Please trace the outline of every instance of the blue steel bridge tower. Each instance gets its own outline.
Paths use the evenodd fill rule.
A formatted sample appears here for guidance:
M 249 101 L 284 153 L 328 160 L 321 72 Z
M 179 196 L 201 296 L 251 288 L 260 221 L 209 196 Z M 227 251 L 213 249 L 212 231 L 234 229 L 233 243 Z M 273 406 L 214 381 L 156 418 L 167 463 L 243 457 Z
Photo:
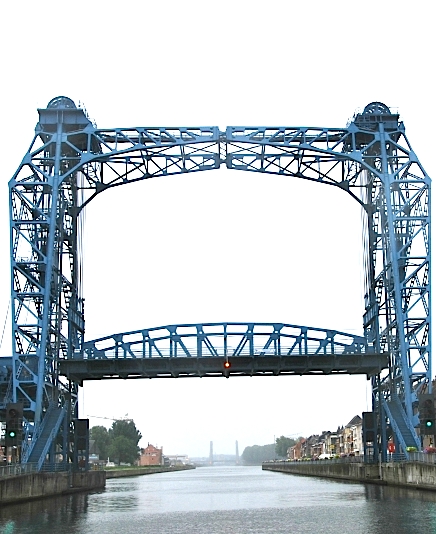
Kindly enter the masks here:
M 65 372 L 67 363 L 109 357 L 84 340 L 85 326 L 81 250 L 83 227 L 83 208 L 98 194 L 109 188 L 155 177 L 217 169 L 223 164 L 229 169 L 279 175 L 310 180 L 339 188 L 358 202 L 364 215 L 362 231 L 364 240 L 365 304 L 363 315 L 363 334 L 359 342 L 367 352 L 385 355 L 385 369 L 372 374 L 373 408 L 377 414 L 383 442 L 387 423 L 391 425 L 399 449 L 406 453 L 408 448 L 421 446 L 418 434 L 418 395 L 431 391 L 430 212 L 430 180 L 410 145 L 398 116 L 382 103 L 371 103 L 344 128 L 286 127 L 282 126 L 228 127 L 224 133 L 216 127 L 140 127 L 100 129 L 68 97 L 56 97 L 40 113 L 32 143 L 9 184 L 11 285 L 13 345 L 8 384 L 0 401 L 0 409 L 10 402 L 23 403 L 25 425 L 22 446 L 22 462 L 37 462 L 40 468 L 47 457 L 51 460 L 72 458 L 74 451 L 71 426 L 77 415 L 77 393 L 80 380 Z M 273 325 L 273 332 L 261 345 L 257 355 L 275 357 L 275 374 L 279 373 L 283 355 L 309 354 L 306 336 L 308 328 L 302 327 L 284 353 L 284 325 Z M 228 358 L 227 324 L 223 324 L 222 342 L 207 335 L 204 325 L 195 325 L 197 354 L 205 346 L 212 356 L 219 356 L 223 347 Z M 254 327 L 248 324 L 231 356 L 242 356 L 245 346 L 254 358 Z M 177 346 L 182 347 L 184 356 L 192 356 L 178 332 L 178 325 L 167 326 L 170 351 Z M 124 358 L 139 358 L 122 333 L 112 337 L 116 351 L 123 349 Z M 335 332 L 325 331 L 315 355 L 320 359 L 333 349 Z M 164 359 L 156 341 L 150 341 L 150 331 L 143 330 L 142 346 Z M 261 371 L 250 362 L 253 374 Z

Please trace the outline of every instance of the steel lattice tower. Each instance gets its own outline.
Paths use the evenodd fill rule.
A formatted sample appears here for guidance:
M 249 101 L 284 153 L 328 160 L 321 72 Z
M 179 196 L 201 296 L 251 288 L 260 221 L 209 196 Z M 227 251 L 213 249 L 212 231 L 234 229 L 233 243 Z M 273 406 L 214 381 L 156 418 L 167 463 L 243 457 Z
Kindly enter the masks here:
M 59 371 L 61 362 L 83 356 L 85 327 L 81 277 L 81 248 L 82 210 L 91 199 L 108 188 L 154 177 L 216 169 L 224 163 L 230 169 L 277 174 L 310 180 L 340 188 L 360 203 L 364 214 L 365 270 L 365 306 L 363 325 L 366 342 L 375 352 L 389 354 L 389 369 L 373 379 L 373 406 L 383 430 L 390 421 L 400 448 L 421 447 L 415 428 L 418 424 L 417 403 L 419 394 L 431 390 L 430 223 L 430 180 L 409 144 L 399 116 L 380 103 L 371 103 L 344 128 L 278 127 L 229 127 L 222 133 L 217 127 L 131 128 L 98 129 L 68 97 L 57 97 L 39 112 L 39 119 L 31 145 L 9 184 L 10 200 L 13 353 L 11 382 L 4 402 L 23 402 L 27 432 L 23 444 L 23 461 L 38 461 L 41 466 L 48 453 L 53 461 L 59 451 L 65 459 L 71 456 L 70 427 L 72 419 L 77 416 L 77 383 L 66 379 Z

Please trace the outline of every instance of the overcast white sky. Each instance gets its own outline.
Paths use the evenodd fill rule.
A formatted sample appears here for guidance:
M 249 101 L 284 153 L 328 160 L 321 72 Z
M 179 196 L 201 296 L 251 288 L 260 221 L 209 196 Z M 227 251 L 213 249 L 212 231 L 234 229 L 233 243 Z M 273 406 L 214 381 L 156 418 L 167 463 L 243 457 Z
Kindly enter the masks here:
M 0 323 L 2 328 L 9 302 L 9 245 L 8 182 L 28 148 L 38 118 L 37 109 L 61 94 L 83 103 L 99 127 L 157 126 L 268 125 L 343 127 L 358 108 L 377 100 L 399 110 L 410 142 L 430 176 L 434 176 L 432 136 L 434 117 L 434 19 L 431 2 L 260 1 L 208 1 L 40 2 L 2 3 L 0 32 L 2 93 L 0 216 Z M 285 322 L 362 334 L 363 295 L 360 208 L 345 192 L 303 180 L 223 170 L 157 179 L 120 187 L 100 195 L 88 206 L 85 234 L 86 339 L 128 330 L 177 323 L 224 321 Z M 233 453 L 238 439 L 240 454 L 247 445 L 272 443 L 275 435 L 307 435 L 337 428 L 370 407 L 370 394 L 365 376 L 112 381 L 87 383 L 80 393 L 80 416 L 132 417 L 143 436 L 142 444 L 163 445 L 165 453 L 207 457 L 211 440 L 216 453 Z M 11 354 L 9 315 L 0 355 Z M 91 424 L 111 425 L 110 419 L 91 418 Z

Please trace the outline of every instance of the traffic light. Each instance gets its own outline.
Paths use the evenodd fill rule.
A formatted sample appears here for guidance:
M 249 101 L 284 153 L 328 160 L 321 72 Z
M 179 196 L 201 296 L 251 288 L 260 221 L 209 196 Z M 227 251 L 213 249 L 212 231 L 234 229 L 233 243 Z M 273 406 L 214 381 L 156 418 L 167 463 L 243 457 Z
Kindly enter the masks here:
M 17 445 L 21 442 L 22 436 L 23 405 L 20 403 L 9 403 L 6 407 L 6 426 L 5 443 L 6 447 L 11 446 Z
M 369 442 L 373 442 L 373 443 L 377 441 L 377 427 L 376 414 L 373 412 L 363 412 L 362 415 L 363 422 L 362 426 L 363 434 L 363 440 L 365 443 Z
M 421 435 L 433 435 L 436 433 L 435 428 L 435 424 L 436 416 L 435 412 L 434 399 L 432 394 L 423 394 L 419 396 L 419 409 L 420 431 Z
M 75 437 L 76 451 L 84 451 L 88 450 L 89 440 L 89 419 L 75 419 L 74 422 Z
M 230 374 L 231 363 L 226 359 L 223 364 L 224 369 L 223 374 L 224 377 L 229 378 Z

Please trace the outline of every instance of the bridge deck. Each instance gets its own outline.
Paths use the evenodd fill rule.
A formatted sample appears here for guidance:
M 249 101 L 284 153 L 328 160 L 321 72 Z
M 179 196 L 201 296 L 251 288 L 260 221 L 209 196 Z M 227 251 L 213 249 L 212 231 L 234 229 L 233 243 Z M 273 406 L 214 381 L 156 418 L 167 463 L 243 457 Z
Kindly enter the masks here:
M 388 366 L 388 358 L 386 353 L 378 354 L 310 355 L 297 355 L 287 356 L 265 355 L 253 355 L 235 356 L 229 359 L 231 366 L 227 370 L 224 366 L 225 358 L 213 356 L 201 357 L 120 358 L 88 359 L 63 360 L 59 362 L 60 373 L 72 380 L 81 384 L 87 380 L 147 378 L 207 377 L 296 375 L 359 374 L 365 374 L 369 377 L 376 375 Z

